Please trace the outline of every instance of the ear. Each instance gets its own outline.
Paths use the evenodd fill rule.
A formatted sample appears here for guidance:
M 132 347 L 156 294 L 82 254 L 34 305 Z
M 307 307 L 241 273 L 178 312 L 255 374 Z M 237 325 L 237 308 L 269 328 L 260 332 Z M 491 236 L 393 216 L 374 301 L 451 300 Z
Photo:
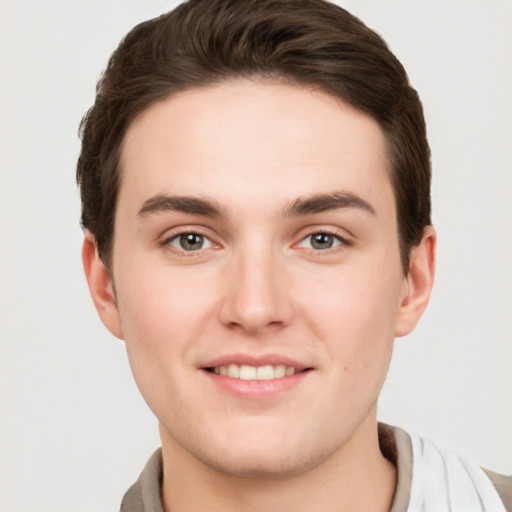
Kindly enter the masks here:
M 424 230 L 422 238 L 419 244 L 412 249 L 410 256 L 410 262 L 408 275 L 404 279 L 401 301 L 399 307 L 395 329 L 395 336 L 399 337 L 404 336 L 413 331 L 425 310 L 429 301 L 432 289 L 435 271 L 436 249 L 436 232 L 432 226 L 427 226 Z
M 93 235 L 87 232 L 84 238 L 82 250 L 82 259 L 85 273 L 91 296 L 97 311 L 103 323 L 112 334 L 118 338 L 123 339 L 123 336 L 119 314 L 114 292 L 113 282 L 111 277 L 98 253 L 96 242 Z

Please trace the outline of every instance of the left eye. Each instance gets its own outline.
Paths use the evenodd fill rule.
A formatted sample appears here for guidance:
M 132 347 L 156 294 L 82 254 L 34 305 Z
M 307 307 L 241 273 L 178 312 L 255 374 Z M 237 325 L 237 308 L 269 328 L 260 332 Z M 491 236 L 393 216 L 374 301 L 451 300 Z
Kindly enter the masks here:
M 184 251 L 195 251 L 212 247 L 212 242 L 208 238 L 203 235 L 196 233 L 183 233 L 173 238 L 169 241 L 169 245 L 170 245 Z
M 318 250 L 325 250 L 337 247 L 343 244 L 343 240 L 339 237 L 335 235 L 327 233 L 319 232 L 321 233 L 314 233 L 305 237 L 301 243 L 302 247 L 307 248 Z

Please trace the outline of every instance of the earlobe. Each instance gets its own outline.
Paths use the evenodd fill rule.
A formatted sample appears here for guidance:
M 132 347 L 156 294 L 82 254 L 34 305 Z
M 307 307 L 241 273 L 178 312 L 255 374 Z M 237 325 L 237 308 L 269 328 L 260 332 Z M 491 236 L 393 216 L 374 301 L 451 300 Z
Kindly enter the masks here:
M 399 307 L 395 329 L 395 336 L 399 337 L 407 335 L 414 329 L 428 305 L 432 289 L 435 271 L 436 249 L 436 232 L 432 226 L 427 226 L 424 231 L 423 236 L 418 246 L 414 247 L 411 252 L 409 270 L 408 274 L 404 279 L 403 291 Z
M 123 336 L 118 309 L 115 297 L 112 280 L 110 275 L 98 253 L 96 243 L 92 234 L 86 233 L 83 244 L 82 251 L 82 259 L 85 273 L 91 296 L 97 311 L 103 323 L 112 334 L 123 340 Z

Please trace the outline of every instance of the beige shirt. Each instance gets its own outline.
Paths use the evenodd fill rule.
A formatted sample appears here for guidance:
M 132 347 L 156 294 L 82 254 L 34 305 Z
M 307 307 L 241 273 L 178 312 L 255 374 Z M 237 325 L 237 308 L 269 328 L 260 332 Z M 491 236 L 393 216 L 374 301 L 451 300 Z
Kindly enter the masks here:
M 397 485 L 390 512 L 407 512 L 409 502 L 412 477 L 412 448 L 409 435 L 401 429 L 383 424 L 379 424 L 379 440 L 382 454 L 397 467 Z M 150 458 L 137 481 L 132 485 L 125 495 L 122 501 L 120 512 L 164 512 L 160 496 L 163 473 L 163 467 L 161 449 L 158 449 Z M 483 469 L 501 497 L 507 512 L 512 512 L 512 476 L 505 476 Z

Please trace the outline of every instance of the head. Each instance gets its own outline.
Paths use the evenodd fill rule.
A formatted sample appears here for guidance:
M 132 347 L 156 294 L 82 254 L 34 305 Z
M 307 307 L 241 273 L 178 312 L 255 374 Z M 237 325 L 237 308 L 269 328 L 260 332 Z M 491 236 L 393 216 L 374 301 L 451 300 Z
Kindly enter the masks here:
M 430 224 L 430 155 L 421 103 L 416 92 L 409 83 L 405 70 L 381 38 L 346 10 L 322 0 L 252 0 L 236 1 L 216 0 L 198 1 L 190 0 L 166 14 L 138 25 L 126 36 L 112 56 L 97 89 L 96 101 L 81 123 L 82 148 L 77 167 L 77 177 L 82 197 L 82 224 L 95 238 L 100 254 L 107 266 L 111 265 L 115 215 L 119 188 L 122 180 L 120 161 L 125 134 L 132 121 L 149 106 L 180 91 L 217 84 L 235 78 L 282 82 L 317 89 L 340 99 L 373 118 L 379 125 L 385 138 L 390 177 L 396 202 L 400 251 L 403 270 L 407 273 L 410 251 L 421 239 L 424 228 Z
M 90 289 L 101 318 L 112 333 L 125 340 L 132 370 L 144 397 L 159 420 L 163 445 L 183 467 L 193 459 L 226 473 L 242 475 L 285 475 L 309 469 L 336 454 L 359 461 L 376 429 L 375 404 L 389 364 L 394 337 L 411 331 L 427 304 L 432 282 L 434 235 L 429 223 L 429 155 L 420 103 L 401 66 L 377 35 L 341 8 L 319 0 L 208 0 L 187 2 L 168 14 L 137 26 L 120 44 L 99 84 L 96 102 L 82 123 L 83 147 L 78 166 L 86 238 L 83 255 Z

